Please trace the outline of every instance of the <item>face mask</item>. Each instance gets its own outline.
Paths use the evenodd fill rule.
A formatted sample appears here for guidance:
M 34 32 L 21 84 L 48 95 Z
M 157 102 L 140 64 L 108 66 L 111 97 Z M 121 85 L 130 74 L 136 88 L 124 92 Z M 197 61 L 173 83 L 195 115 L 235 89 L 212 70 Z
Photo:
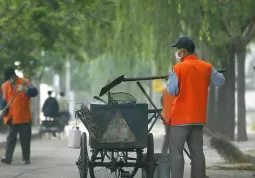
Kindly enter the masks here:
M 181 49 L 175 53 L 175 57 L 178 62 L 180 61 L 183 55 L 183 52 L 180 57 L 178 54 L 182 49 Z

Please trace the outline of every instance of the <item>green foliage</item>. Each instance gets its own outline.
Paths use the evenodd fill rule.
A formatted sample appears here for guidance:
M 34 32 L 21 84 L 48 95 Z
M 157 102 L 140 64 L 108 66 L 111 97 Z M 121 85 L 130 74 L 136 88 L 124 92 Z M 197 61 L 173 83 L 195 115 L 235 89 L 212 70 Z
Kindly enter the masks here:
M 185 31 L 190 32 L 190 36 L 192 36 L 198 43 L 198 40 L 202 41 L 202 44 L 207 46 L 210 50 L 212 57 L 219 59 L 226 55 L 227 49 L 227 45 L 233 44 L 234 45 L 238 45 L 241 43 L 245 46 L 250 40 L 249 33 L 246 32 L 255 22 L 255 12 L 252 7 L 255 7 L 255 1 L 251 0 L 243 1 L 239 0 L 235 1 L 223 0 L 209 1 L 211 0 L 191 1 L 188 2 L 184 0 L 179 0 L 179 6 L 184 10 L 179 13 L 180 17 L 185 25 Z
M 21 64 L 20 68 L 29 71 L 29 75 L 33 75 L 38 72 L 38 68 L 44 68 L 46 63 L 48 67 L 53 63 L 59 63 L 54 65 L 58 71 L 62 68 L 62 64 L 61 60 L 67 56 L 74 55 L 76 60 L 84 60 L 85 56 L 83 47 L 86 37 L 84 30 L 86 23 L 90 24 L 86 18 L 85 14 L 75 9 L 76 5 L 72 1 L 50 0 L 45 1 L 41 0 L 34 1 L 30 0 L 24 1 L 13 0 L 11 1 L 0 1 L 3 14 L 0 17 L 1 38 L 0 43 L 3 47 L 1 51 L 1 60 L 5 65 L 0 67 L 4 67 L 8 65 L 13 65 L 13 62 L 18 60 Z M 43 59 L 41 57 L 41 51 L 45 51 L 48 57 Z M 94 48 L 91 44 L 90 48 Z
M 41 71 L 47 66 L 51 66 L 61 72 L 63 68 L 63 61 L 71 56 L 74 59 L 81 61 L 92 59 L 105 55 L 110 56 L 115 60 L 125 59 L 139 61 L 155 61 L 157 73 L 164 74 L 168 71 L 168 67 L 172 64 L 174 57 L 173 51 L 169 47 L 169 43 L 173 43 L 181 35 L 186 35 L 191 37 L 196 43 L 198 47 L 198 52 L 206 50 L 210 59 L 216 62 L 224 58 L 228 44 L 238 44 L 240 41 L 245 44 L 249 42 L 249 28 L 254 22 L 255 12 L 252 7 L 255 7 L 255 1 L 251 0 L 242 1 L 218 0 L 196 0 L 192 1 L 180 0 L 175 1 L 167 0 L 158 1 L 150 0 L 131 0 L 127 1 L 117 0 L 88 0 L 90 1 L 74 0 L 30 0 L 20 1 L 16 0 L 8 1 L 1 0 L 0 28 L 1 28 L 0 38 L 1 60 L 5 65 L 13 64 L 18 59 L 21 63 L 21 68 L 26 68 L 31 72 Z M 47 57 L 41 58 L 41 51 L 45 51 Z
M 102 87 L 107 84 L 107 81 L 113 79 L 118 76 L 123 75 L 127 77 L 150 76 L 151 74 L 151 63 L 147 61 L 138 61 L 134 59 L 128 59 L 124 57 L 119 56 L 119 59 L 114 59 L 110 56 L 106 56 L 90 62 L 89 66 L 83 68 L 86 69 L 81 73 L 83 77 L 79 78 L 82 80 L 76 80 L 76 82 L 83 83 L 83 86 L 85 83 L 89 85 L 85 87 L 84 86 L 80 88 L 84 88 L 86 92 L 88 92 L 94 95 L 98 95 Z M 121 91 L 128 92 L 138 98 L 140 97 L 142 93 L 134 82 L 131 83 L 123 83 L 112 90 L 115 91 Z M 148 85 L 148 82 L 142 82 Z
M 89 76 L 90 62 L 88 61 L 81 62 L 73 60 L 70 62 L 71 70 L 70 68 L 71 74 L 71 82 L 72 90 L 82 93 L 86 93 L 86 94 L 90 92 L 91 85 L 92 83 L 96 83 L 98 81 L 93 81 L 91 84 L 89 81 Z M 98 75 L 95 71 L 93 75 L 91 76 Z

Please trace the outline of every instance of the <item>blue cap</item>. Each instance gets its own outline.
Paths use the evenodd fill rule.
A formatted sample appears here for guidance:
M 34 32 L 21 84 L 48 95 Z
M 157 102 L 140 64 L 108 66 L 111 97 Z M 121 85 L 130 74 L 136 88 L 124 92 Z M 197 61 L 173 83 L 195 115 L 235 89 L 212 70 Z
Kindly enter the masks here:
M 189 38 L 185 36 L 186 37 L 181 37 L 177 40 L 175 44 L 171 44 L 170 46 L 172 47 L 176 47 L 180 49 L 183 48 L 187 50 L 189 51 L 187 52 L 194 52 L 195 48 L 195 44 L 194 44 L 193 40 L 192 40 Z

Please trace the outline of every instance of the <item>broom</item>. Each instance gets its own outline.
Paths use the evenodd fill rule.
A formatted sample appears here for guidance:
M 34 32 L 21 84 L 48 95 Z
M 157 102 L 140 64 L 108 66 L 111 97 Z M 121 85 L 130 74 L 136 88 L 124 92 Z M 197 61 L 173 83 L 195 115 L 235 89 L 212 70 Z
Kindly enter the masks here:
M 84 125 L 88 131 L 91 137 L 92 137 L 97 140 L 99 140 L 97 139 L 103 140 L 102 137 L 102 135 L 100 131 L 95 122 L 95 121 L 92 116 L 91 110 L 84 104 L 82 104 L 80 109 L 75 111 L 75 117 L 78 117 Z
M 1 114 L 0 117 L 0 118 L 4 118 L 3 117 L 8 111 L 9 106 L 10 106 L 18 94 L 20 92 L 17 91 L 13 97 L 11 99 L 9 103 L 7 103 L 7 104 L 4 109 L 3 109 Z
M 215 149 L 220 156 L 225 160 L 231 163 L 248 163 L 255 164 L 255 157 L 248 155 L 244 153 L 235 145 L 228 139 L 224 136 L 222 134 L 218 134 L 212 133 L 209 129 L 205 127 L 203 130 L 206 135 L 210 137 L 210 146 Z

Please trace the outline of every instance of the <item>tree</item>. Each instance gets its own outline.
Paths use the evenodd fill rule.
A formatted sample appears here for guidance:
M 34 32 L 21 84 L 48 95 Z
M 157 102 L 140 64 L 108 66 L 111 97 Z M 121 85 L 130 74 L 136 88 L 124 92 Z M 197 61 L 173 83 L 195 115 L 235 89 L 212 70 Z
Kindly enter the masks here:
M 145 61 L 138 61 L 134 59 L 124 58 L 126 57 L 119 57 L 117 60 L 109 56 L 104 58 L 99 58 L 96 60 L 90 61 L 88 65 L 88 71 L 84 71 L 79 74 L 84 78 L 80 81 L 88 80 L 85 82 L 81 82 L 89 84 L 89 86 L 87 86 L 85 91 L 81 89 L 80 91 L 83 91 L 83 93 L 90 93 L 90 95 L 98 95 L 101 89 L 107 82 L 109 80 L 116 78 L 117 76 L 124 75 L 128 77 L 148 76 L 151 75 L 151 68 L 152 64 Z M 128 83 L 123 83 L 112 89 L 111 92 L 126 92 L 131 94 L 135 96 L 139 102 L 144 101 L 144 97 L 142 93 L 139 89 L 135 82 L 126 82 Z M 147 82 L 142 82 L 146 88 L 151 84 Z M 83 75 L 86 73 L 88 75 Z M 86 87 L 81 87 L 84 88 Z
M 84 28 L 87 24 L 91 29 L 94 25 L 91 20 L 85 14 L 78 10 L 75 3 L 71 1 L 51 0 L 40 0 L 34 1 L 30 0 L 22 1 L 14 0 L 12 1 L 0 1 L 1 6 L 0 23 L 1 32 L 0 35 L 0 48 L 1 52 L 0 57 L 1 63 L 0 70 L 7 66 L 13 65 L 15 61 L 19 61 L 19 64 L 18 68 L 22 70 L 25 76 L 30 76 L 34 84 L 39 88 L 40 81 L 44 73 L 45 67 L 50 67 L 60 72 L 64 64 L 63 60 L 72 55 L 77 60 L 83 60 L 86 56 L 83 47 L 87 47 L 84 43 L 90 34 L 84 32 Z M 39 109 L 39 97 L 37 97 L 35 103 L 34 108 Z M 95 46 L 91 45 L 85 49 L 87 53 Z M 41 54 L 43 50 L 44 55 Z M 36 116 L 38 116 L 38 110 Z
M 27 73 L 32 72 L 34 76 L 39 76 L 38 71 L 42 72 L 45 67 L 51 67 L 60 71 L 66 59 L 71 57 L 79 61 L 90 60 L 99 58 L 107 60 L 104 67 L 113 60 L 122 65 L 136 66 L 137 61 L 154 62 L 158 74 L 164 74 L 168 72 L 168 66 L 173 63 L 174 55 L 169 55 L 168 43 L 173 42 L 181 35 L 185 34 L 192 37 L 198 45 L 197 52 L 200 57 L 204 57 L 210 60 L 216 68 L 226 68 L 226 86 L 219 88 L 211 89 L 211 97 L 217 101 L 217 106 L 211 100 L 209 106 L 215 106 L 208 114 L 210 124 L 215 125 L 213 131 L 219 131 L 234 139 L 235 117 L 235 63 L 233 59 L 237 56 L 238 60 L 238 117 L 239 123 L 238 140 L 246 140 L 245 127 L 244 81 L 244 59 L 245 48 L 254 35 L 254 0 L 243 1 L 215 0 L 198 0 L 190 1 L 182 0 L 174 1 L 134 0 L 124 1 L 120 0 L 112 1 L 107 0 L 83 1 L 40 0 L 36 1 L 29 0 L 21 2 L 17 1 L 8 2 L 0 1 L 3 13 L 0 17 L 1 27 L 0 39 L 1 61 L 10 64 L 19 59 L 21 63 L 20 67 Z M 77 69 L 77 78 L 82 78 L 78 73 L 82 69 Z M 45 51 L 45 55 L 42 59 L 41 51 Z M 105 70 L 115 70 L 108 66 Z M 217 116 L 210 114 L 217 112 Z M 50 64 L 54 61 L 54 67 Z M 35 70 L 26 70 L 31 68 Z
M 187 1 L 183 0 L 175 1 L 140 1 L 123 1 L 118 10 L 117 19 L 118 29 L 115 34 L 116 36 L 113 47 L 115 50 L 120 51 L 127 56 L 133 56 L 139 59 L 142 53 L 150 53 L 151 60 L 155 60 L 158 68 L 157 73 L 164 72 L 169 63 L 167 59 L 169 57 L 168 50 L 168 46 L 164 41 L 172 41 L 180 35 L 185 34 L 193 37 L 198 46 L 198 52 L 202 55 L 202 46 L 207 49 L 207 56 L 216 68 L 225 68 L 229 71 L 225 74 L 226 78 L 226 85 L 216 90 L 218 94 L 214 94 L 218 97 L 215 110 L 218 114 L 213 119 L 216 126 L 214 131 L 218 131 L 227 135 L 234 140 L 235 120 L 235 55 L 240 56 L 240 49 L 244 49 L 254 35 L 253 25 L 254 13 L 253 7 L 255 2 L 251 0 L 243 1 L 235 1 L 223 0 L 211 1 L 205 0 Z M 239 123 L 238 140 L 245 140 L 245 114 L 244 91 L 244 71 L 242 63 L 239 62 L 238 69 L 238 117 Z M 144 36 L 148 37 L 144 41 L 142 40 Z M 242 44 L 242 48 L 239 48 L 240 44 Z M 242 134 L 243 139 L 239 138 Z M 244 62 L 244 58 L 240 61 Z
M 211 53 L 209 56 L 215 58 L 222 59 L 217 61 L 221 63 L 222 67 L 226 67 L 228 71 L 226 74 L 226 85 L 219 90 L 218 107 L 219 116 L 218 114 L 218 125 L 224 125 L 219 131 L 224 133 L 233 139 L 234 135 L 234 97 L 235 85 L 234 81 L 235 79 L 234 62 L 235 55 L 240 56 L 239 53 L 244 54 L 241 49 L 245 49 L 246 44 L 247 45 L 254 35 L 254 19 L 255 15 L 253 9 L 255 2 L 251 0 L 245 1 L 209 1 L 205 0 L 201 1 L 191 1 L 189 2 L 180 0 L 178 4 L 179 18 L 182 19 L 184 31 L 192 36 L 196 36 L 200 38 L 199 40 L 205 44 Z M 245 114 L 244 91 L 244 67 L 244 55 L 242 55 L 242 60 L 239 56 L 238 63 L 238 118 L 239 122 L 238 140 L 245 140 L 247 139 L 245 131 Z M 197 20 L 190 21 L 191 16 Z M 231 128 L 230 132 L 223 132 L 228 130 L 229 126 Z M 226 124 L 220 124 L 224 119 Z M 237 47 L 241 45 L 242 47 Z
M 99 32 L 94 33 L 95 29 L 104 28 L 98 24 L 103 23 L 109 24 L 101 19 L 93 16 L 92 12 L 95 6 L 96 10 L 102 10 L 104 4 L 86 4 L 83 9 L 78 9 L 76 2 L 71 1 L 51 0 L 40 0 L 36 1 L 28 0 L 20 2 L 16 0 L 12 1 L 0 1 L 2 9 L 3 13 L 0 17 L 1 35 L 0 33 L 2 47 L 1 60 L 7 65 L 12 65 L 14 61 L 19 60 L 20 62 L 20 67 L 23 69 L 27 68 L 30 76 L 37 72 L 38 67 L 45 68 L 44 62 L 41 61 L 41 50 L 46 52 L 62 58 L 72 55 L 77 60 L 84 60 L 86 56 L 93 57 L 99 54 L 93 50 L 98 48 L 100 43 L 105 44 L 103 39 L 98 40 L 97 37 Z

